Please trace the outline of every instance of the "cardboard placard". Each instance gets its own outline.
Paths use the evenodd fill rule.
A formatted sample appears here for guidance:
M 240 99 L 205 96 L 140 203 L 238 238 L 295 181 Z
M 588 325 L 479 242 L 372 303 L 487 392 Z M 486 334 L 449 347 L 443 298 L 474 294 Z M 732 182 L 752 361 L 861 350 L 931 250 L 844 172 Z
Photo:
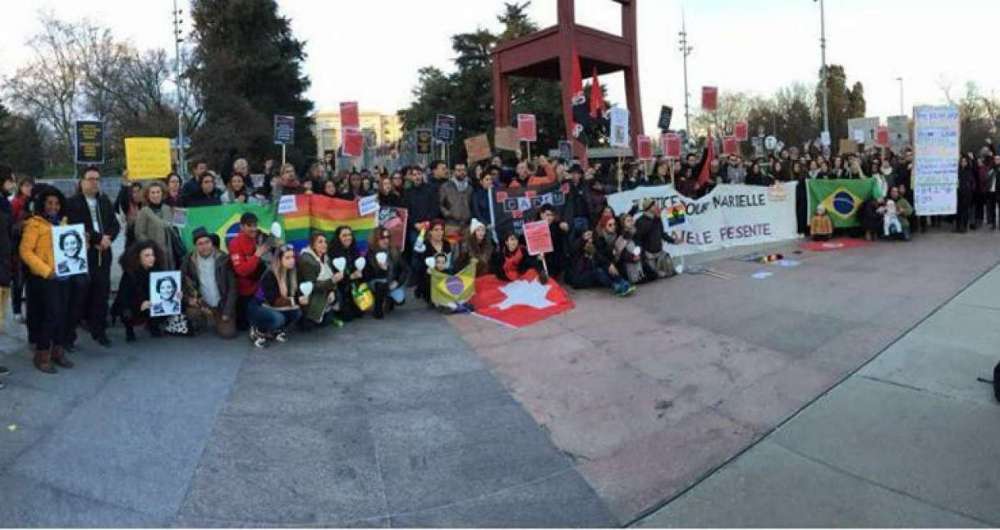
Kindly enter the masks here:
M 723 154 L 728 156 L 731 155 L 739 155 L 739 143 L 735 136 L 727 136 L 723 138 Z
M 535 115 L 531 114 L 517 114 L 517 131 L 519 141 L 528 142 L 537 142 L 537 127 Z
M 343 130 L 349 128 L 360 128 L 359 111 L 358 102 L 342 102 L 340 105 L 340 115 L 341 129 Z
M 678 159 L 681 157 L 682 145 L 681 138 L 678 134 L 672 133 L 664 134 L 661 140 L 663 152 L 665 157 L 674 159 Z
M 839 142 L 839 154 L 845 154 L 856 153 L 858 144 L 852 139 L 840 139 Z
M 653 159 L 653 155 L 652 142 L 650 136 L 640 135 L 636 138 L 637 146 L 637 158 L 644 161 Z
M 161 179 L 172 171 L 170 145 L 170 138 L 139 138 L 125 138 L 126 162 L 129 180 L 138 180 Z
M 342 136 L 343 140 L 341 149 L 343 156 L 356 157 L 363 156 L 364 137 L 360 130 L 353 128 L 348 129 L 343 129 Z
M 702 110 L 713 111 L 717 110 L 718 98 L 718 87 L 704 86 L 702 89 Z
M 536 221 L 538 222 L 525 223 L 523 229 L 525 240 L 529 255 L 534 256 L 551 252 L 553 251 L 553 244 L 548 224 L 544 221 Z
M 483 160 L 487 160 L 491 158 L 492 154 L 487 134 L 481 134 L 470 138 L 466 138 L 464 142 L 469 162 L 474 163 Z
M 890 143 L 890 139 L 889 128 L 886 126 L 878 126 L 876 134 L 876 144 L 880 147 L 888 147 Z
M 497 149 L 509 151 L 520 152 L 520 144 L 518 140 L 518 131 L 513 127 L 495 127 L 495 145 Z
M 738 141 L 742 142 L 748 140 L 748 123 L 745 121 L 741 121 L 734 124 L 733 134 Z

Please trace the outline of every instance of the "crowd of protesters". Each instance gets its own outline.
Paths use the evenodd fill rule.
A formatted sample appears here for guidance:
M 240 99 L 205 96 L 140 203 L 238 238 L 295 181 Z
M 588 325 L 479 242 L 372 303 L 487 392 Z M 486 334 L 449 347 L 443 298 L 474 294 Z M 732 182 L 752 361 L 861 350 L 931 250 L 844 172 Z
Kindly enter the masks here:
M 338 326 L 367 315 L 380 320 L 412 295 L 432 306 L 430 270 L 453 274 L 474 263 L 476 276 L 493 274 L 503 281 L 515 281 L 531 271 L 543 282 L 555 279 L 578 289 L 604 288 L 621 297 L 633 294 L 637 285 L 674 275 L 674 266 L 664 244 L 673 242 L 663 225 L 657 201 L 643 200 L 633 211 L 616 216 L 605 200 L 608 194 L 641 186 L 673 184 L 680 193 L 697 199 L 719 184 L 771 185 L 810 179 L 876 179 L 874 197 L 862 206 L 860 216 L 866 237 L 909 237 L 913 218 L 911 178 L 913 157 L 909 149 L 898 156 L 883 149 L 826 158 L 817 152 L 786 150 L 747 162 L 736 154 L 706 161 L 705 151 L 677 160 L 660 159 L 651 163 L 552 161 L 542 156 L 508 165 L 499 157 L 474 165 L 434 162 L 395 170 L 336 172 L 328 159 L 311 165 L 301 178 L 293 165 L 267 162 L 256 181 L 245 158 L 237 160 L 222 179 L 203 160 L 193 164 L 187 182 L 174 172 L 157 181 L 126 181 L 114 201 L 100 192 L 101 170 L 90 166 L 83 171 L 75 194 L 67 198 L 54 186 L 4 174 L 0 201 L 0 285 L 9 297 L 16 321 L 26 323 L 36 369 L 46 373 L 74 367 L 68 355 L 75 350 L 80 329 L 105 348 L 112 345 L 106 331 L 110 322 L 122 321 L 127 342 L 137 341 L 136 328 L 145 328 L 150 336 L 213 333 L 225 339 L 244 333 L 257 348 L 288 340 L 289 333 Z M 373 230 L 364 256 L 350 227 L 310 234 L 307 247 L 300 251 L 261 230 L 253 213 L 242 215 L 239 233 L 223 248 L 218 236 L 196 226 L 191 248 L 187 250 L 175 226 L 175 209 L 235 203 L 273 204 L 287 194 L 316 194 L 349 200 L 376 195 L 380 205 L 408 208 L 408 224 L 403 248 L 393 247 L 391 231 L 380 227 Z M 554 250 L 539 257 L 529 255 L 523 237 L 514 232 L 494 233 L 490 224 L 490 191 L 556 184 L 564 184 L 566 203 L 560 210 L 544 205 L 539 216 L 549 224 Z M 997 222 L 997 182 L 1000 175 L 1000 158 L 991 144 L 962 157 L 959 170 L 958 214 L 950 218 L 958 232 Z M 64 224 L 84 225 L 89 273 L 62 278 L 55 273 L 52 239 L 53 227 Z M 149 279 L 152 272 L 180 270 L 183 312 L 171 317 L 152 316 Z M 799 232 L 819 239 L 832 236 L 833 229 L 824 211 L 806 212 L 805 185 L 797 187 Z M 122 232 L 126 250 L 117 258 L 123 272 L 112 301 L 112 243 Z M 359 303 L 355 291 L 362 282 L 371 290 L 372 303 Z M 940 224 L 944 219 L 921 217 L 920 228 Z

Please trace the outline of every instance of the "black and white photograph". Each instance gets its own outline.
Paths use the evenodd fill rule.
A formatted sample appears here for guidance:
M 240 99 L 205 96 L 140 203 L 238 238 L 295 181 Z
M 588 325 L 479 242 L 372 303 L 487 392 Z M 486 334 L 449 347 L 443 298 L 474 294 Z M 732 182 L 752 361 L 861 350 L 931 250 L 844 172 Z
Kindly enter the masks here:
M 53 251 L 56 267 L 56 276 L 61 278 L 88 273 L 87 255 L 85 245 L 85 230 L 82 224 L 54 226 L 52 230 Z
M 151 272 L 149 289 L 150 293 L 150 317 L 160 317 L 176 315 L 181 314 L 181 275 L 180 271 Z

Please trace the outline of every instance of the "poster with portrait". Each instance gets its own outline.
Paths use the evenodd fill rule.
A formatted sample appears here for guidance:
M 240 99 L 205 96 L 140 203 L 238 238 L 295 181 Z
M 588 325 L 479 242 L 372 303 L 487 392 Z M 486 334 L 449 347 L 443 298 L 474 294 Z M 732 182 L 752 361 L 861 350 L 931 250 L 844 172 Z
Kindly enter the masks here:
M 181 271 L 159 271 L 150 273 L 149 285 L 150 317 L 160 317 L 176 315 L 181 314 Z
M 88 273 L 88 263 L 85 243 L 86 239 L 84 224 L 75 224 L 54 226 L 52 230 L 53 248 L 53 254 L 55 262 L 56 276 L 61 278 Z

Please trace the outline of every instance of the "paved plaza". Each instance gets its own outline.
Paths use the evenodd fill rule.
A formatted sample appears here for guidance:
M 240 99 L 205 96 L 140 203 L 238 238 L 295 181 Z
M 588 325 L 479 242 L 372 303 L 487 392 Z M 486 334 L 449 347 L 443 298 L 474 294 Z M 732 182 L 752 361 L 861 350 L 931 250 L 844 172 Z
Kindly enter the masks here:
M 518 331 L 470 315 L 444 317 L 411 303 L 384 322 L 365 321 L 292 339 L 289 343 L 255 351 L 246 340 L 147 338 L 126 346 L 121 328 L 113 329 L 114 348 L 107 351 L 81 339 L 75 368 L 51 377 L 34 371 L 24 343 L 7 337 L 2 362 L 14 370 L 0 394 L 0 522 L 4 526 L 958 526 L 1000 525 L 1000 408 L 977 376 L 987 376 L 1000 356 L 1000 235 L 980 232 L 963 235 L 931 233 L 909 244 L 881 243 L 857 249 L 795 254 L 794 243 L 779 249 L 799 266 L 762 265 L 724 256 L 705 264 L 711 274 L 689 274 L 642 288 L 634 298 L 618 300 L 603 292 L 573 292 L 576 310 Z

